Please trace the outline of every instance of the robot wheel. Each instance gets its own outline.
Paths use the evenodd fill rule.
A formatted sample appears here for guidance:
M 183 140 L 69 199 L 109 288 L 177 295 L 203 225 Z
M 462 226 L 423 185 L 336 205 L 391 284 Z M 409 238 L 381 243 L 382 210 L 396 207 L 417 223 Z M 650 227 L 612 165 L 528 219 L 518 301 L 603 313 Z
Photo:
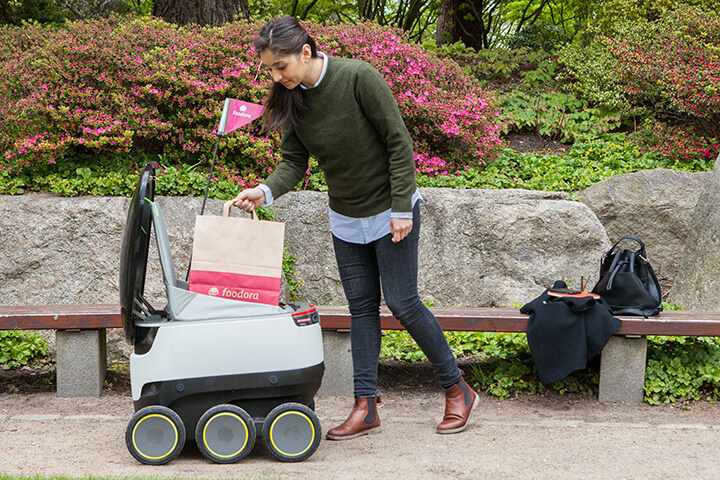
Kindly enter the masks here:
M 161 406 L 150 406 L 137 411 L 132 417 L 128 424 L 126 431 L 126 445 L 132 456 L 142 463 L 150 465 L 162 465 L 168 463 L 179 455 L 184 446 L 186 438 L 185 427 L 181 418 L 171 409 Z
M 254 421 L 247 412 L 238 406 L 227 404 L 213 406 L 205 412 L 197 423 L 195 437 L 199 450 L 208 458 L 217 463 L 235 463 L 249 454 L 255 444 L 256 432 Z
M 296 403 L 286 403 L 278 406 L 269 413 L 263 422 L 263 438 L 265 446 L 274 457 L 284 462 L 300 462 L 310 457 L 318 448 L 322 434 L 319 419 L 311 409 L 304 405 Z

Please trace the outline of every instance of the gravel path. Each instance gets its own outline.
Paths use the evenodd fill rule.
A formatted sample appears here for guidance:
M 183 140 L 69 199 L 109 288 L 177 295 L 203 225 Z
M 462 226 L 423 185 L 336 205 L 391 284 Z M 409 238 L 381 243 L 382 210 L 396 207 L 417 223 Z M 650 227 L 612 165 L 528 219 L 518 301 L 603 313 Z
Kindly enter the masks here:
M 0 394 L 0 474 L 27 476 L 200 478 L 297 479 L 519 479 L 720 479 L 720 405 L 700 401 L 687 408 L 664 406 L 600 404 L 593 398 L 536 395 L 499 402 L 483 395 L 467 432 L 446 436 L 434 434 L 434 428 L 442 414 L 443 400 L 440 394 L 408 389 L 384 391 L 384 403 L 380 411 L 383 433 L 343 442 L 323 441 L 313 457 L 299 464 L 276 462 L 259 443 L 247 458 L 234 465 L 220 465 L 209 462 L 190 443 L 179 457 L 163 467 L 142 466 L 129 455 L 124 443 L 125 427 L 134 410 L 129 396 L 108 393 L 98 398 L 59 398 L 54 394 Z M 343 397 L 317 397 L 317 409 L 324 431 L 343 421 L 352 401 Z

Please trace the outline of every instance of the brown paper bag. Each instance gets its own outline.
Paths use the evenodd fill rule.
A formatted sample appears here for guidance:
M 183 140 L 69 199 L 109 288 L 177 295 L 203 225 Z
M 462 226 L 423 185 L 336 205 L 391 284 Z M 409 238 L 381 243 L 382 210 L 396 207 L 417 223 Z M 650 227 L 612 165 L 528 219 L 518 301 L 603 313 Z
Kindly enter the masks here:
M 260 221 L 254 211 L 251 219 L 229 217 L 232 201 L 224 203 L 223 216 L 197 216 L 196 220 L 191 267 L 189 277 L 189 290 L 198 293 L 251 302 L 278 305 L 281 281 L 285 223 Z

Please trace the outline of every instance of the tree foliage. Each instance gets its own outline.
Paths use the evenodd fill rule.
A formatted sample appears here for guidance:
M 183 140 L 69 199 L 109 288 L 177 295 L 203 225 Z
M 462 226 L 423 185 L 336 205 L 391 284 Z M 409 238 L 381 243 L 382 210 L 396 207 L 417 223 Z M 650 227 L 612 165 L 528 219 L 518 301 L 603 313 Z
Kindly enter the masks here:
M 107 17 L 112 14 L 149 14 L 152 9 L 153 0 L 15 0 L 0 3 L 0 24 L 20 25 L 23 21 L 34 21 L 43 24 L 61 24 L 68 20 L 81 20 Z
M 194 22 L 199 24 L 218 25 L 238 16 L 244 18 L 263 19 L 288 14 L 303 20 L 351 24 L 369 20 L 384 26 L 391 26 L 408 32 L 410 39 L 418 43 L 444 45 L 460 43 L 477 50 L 500 46 L 512 48 L 524 47 L 550 52 L 558 49 L 567 42 L 586 39 L 598 32 L 613 35 L 619 22 L 624 19 L 638 24 L 656 20 L 664 13 L 683 5 L 700 6 L 710 9 L 717 7 L 717 0 L 609 0 L 605 2 L 586 0 L 248 0 L 203 0 L 195 2 L 180 2 L 173 0 L 14 0 L 0 4 L 0 23 L 19 25 L 24 20 L 33 20 L 43 23 L 60 23 L 67 19 L 84 19 L 106 17 L 111 13 L 154 14 L 174 23 L 183 24 Z

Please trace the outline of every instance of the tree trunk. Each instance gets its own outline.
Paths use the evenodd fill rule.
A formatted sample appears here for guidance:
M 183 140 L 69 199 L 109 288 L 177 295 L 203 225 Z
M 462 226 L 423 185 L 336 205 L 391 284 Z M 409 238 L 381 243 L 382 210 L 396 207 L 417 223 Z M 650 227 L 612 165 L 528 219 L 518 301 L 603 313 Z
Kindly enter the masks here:
M 451 44 L 458 40 L 453 40 L 456 36 L 454 32 L 455 31 L 453 23 L 454 21 L 454 13 L 457 9 L 459 2 L 458 0 L 443 0 L 440 5 L 439 10 L 439 15 L 437 20 L 436 33 L 436 43 L 437 47 L 448 44 Z
M 218 26 L 231 21 L 238 15 L 244 18 L 249 18 L 248 0 L 192 0 L 188 1 L 172 0 L 155 0 L 152 15 L 163 18 L 167 22 L 182 25 L 194 23 L 205 26 Z
M 437 21 L 436 36 L 436 46 L 456 43 L 461 40 L 467 47 L 473 48 L 477 51 L 487 46 L 487 37 L 492 17 L 490 13 L 485 19 L 484 14 L 487 7 L 484 0 L 472 0 L 468 1 L 452 0 L 442 0 Z M 489 22 L 486 29 L 485 21 Z

